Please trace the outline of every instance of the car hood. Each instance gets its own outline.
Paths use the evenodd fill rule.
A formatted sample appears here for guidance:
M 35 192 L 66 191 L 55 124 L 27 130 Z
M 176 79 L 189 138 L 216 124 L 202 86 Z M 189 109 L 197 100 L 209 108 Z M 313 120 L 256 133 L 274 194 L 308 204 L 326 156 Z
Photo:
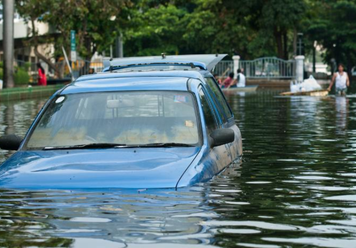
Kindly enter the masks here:
M 174 188 L 181 176 L 199 151 L 199 147 L 189 147 L 185 148 L 145 148 L 133 149 L 129 148 L 119 149 L 97 149 L 75 150 L 39 151 L 18 151 L 4 163 L 0 168 L 0 187 L 11 188 L 63 189 L 67 189 L 78 188 L 82 189 L 91 188 Z

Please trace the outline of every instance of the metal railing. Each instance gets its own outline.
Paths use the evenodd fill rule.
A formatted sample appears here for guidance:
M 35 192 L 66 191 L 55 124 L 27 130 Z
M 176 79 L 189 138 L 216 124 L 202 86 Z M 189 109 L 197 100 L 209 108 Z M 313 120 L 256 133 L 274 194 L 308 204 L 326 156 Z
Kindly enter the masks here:
M 217 77 L 221 77 L 223 78 L 228 76 L 229 74 L 229 73 L 233 72 L 234 68 L 234 64 L 233 61 L 220 61 L 215 67 L 212 72 L 215 76 L 215 74 L 219 76 Z
M 240 68 L 243 68 L 245 76 L 248 78 L 253 78 L 276 79 L 286 79 L 295 78 L 295 60 L 284 60 L 274 57 L 265 57 L 252 60 L 240 60 Z
M 265 57 L 252 60 L 241 60 L 239 63 L 239 68 L 242 68 L 244 72 L 243 72 L 247 78 L 272 79 L 288 79 L 295 78 L 295 60 L 284 60 L 274 57 Z M 212 74 L 217 74 L 218 76 L 223 78 L 228 76 L 230 72 L 238 73 L 234 69 L 234 61 L 220 61 L 215 67 Z
M 295 78 L 295 60 L 284 60 L 274 57 L 265 57 L 252 60 L 241 60 L 239 63 L 239 68 L 243 68 L 245 76 L 248 78 L 275 79 L 286 79 Z M 72 70 L 76 77 L 87 74 L 101 72 L 104 68 L 103 62 L 98 60 L 94 61 L 80 60 L 72 64 L 71 62 Z M 225 78 L 232 72 L 237 73 L 234 70 L 234 61 L 230 60 L 230 61 L 225 60 L 219 62 L 212 71 L 212 73 L 218 75 L 218 77 Z M 36 63 L 25 62 L 17 60 L 16 64 L 21 67 L 27 64 L 30 75 L 37 75 L 37 68 Z M 67 75 L 70 73 L 67 65 L 63 60 L 54 64 L 62 77 Z M 58 77 L 54 71 L 48 67 L 46 71 L 50 77 Z

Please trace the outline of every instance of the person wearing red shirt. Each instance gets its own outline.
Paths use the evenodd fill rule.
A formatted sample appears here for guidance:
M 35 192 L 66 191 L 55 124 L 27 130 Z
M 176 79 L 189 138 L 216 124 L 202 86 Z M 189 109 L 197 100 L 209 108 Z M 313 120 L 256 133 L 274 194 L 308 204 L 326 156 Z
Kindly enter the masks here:
M 232 83 L 233 83 L 234 79 L 234 73 L 232 72 L 233 73 L 229 73 L 228 79 L 227 77 L 222 83 L 222 88 L 229 88 Z
M 41 86 L 46 86 L 47 84 L 47 80 L 44 68 L 42 67 L 40 63 L 37 63 L 38 71 L 38 85 Z

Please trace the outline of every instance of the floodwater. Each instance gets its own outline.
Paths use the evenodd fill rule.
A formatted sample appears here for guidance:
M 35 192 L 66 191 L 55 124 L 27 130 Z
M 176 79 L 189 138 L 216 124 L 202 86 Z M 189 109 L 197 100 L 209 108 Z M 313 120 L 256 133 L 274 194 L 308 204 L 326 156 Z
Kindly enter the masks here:
M 279 98 L 272 92 L 260 92 L 255 94 L 228 96 L 244 139 L 244 156 L 242 165 L 231 168 L 207 183 L 176 191 L 165 190 L 131 191 L 122 190 L 102 191 L 0 191 L 0 246 L 13 247 L 35 246 L 42 247 L 198 247 L 249 247 L 264 248 L 287 247 L 356 247 L 356 98 L 328 97 L 323 98 L 303 97 Z M 45 100 L 31 100 L 22 102 L 0 104 L 0 135 L 7 133 L 24 134 L 41 106 Z M 1 151 L 0 161 L 4 161 L 9 154 Z

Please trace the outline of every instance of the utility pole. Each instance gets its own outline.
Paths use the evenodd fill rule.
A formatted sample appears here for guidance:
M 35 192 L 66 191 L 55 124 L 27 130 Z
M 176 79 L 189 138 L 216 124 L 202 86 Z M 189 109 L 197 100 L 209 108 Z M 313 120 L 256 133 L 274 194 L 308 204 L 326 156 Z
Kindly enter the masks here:
M 4 10 L 3 17 L 4 17 L 3 22 L 3 45 L 4 61 L 3 65 L 4 77 L 4 85 L 6 88 L 10 88 L 14 87 L 14 68 L 13 64 L 14 60 L 14 0 L 3 0 L 3 12 Z
M 122 34 L 120 31 L 120 35 L 116 38 L 115 46 L 116 50 L 115 57 L 120 58 L 124 57 L 123 44 Z
M 316 73 L 316 51 L 317 43 L 318 42 L 314 41 L 313 48 L 313 73 Z

